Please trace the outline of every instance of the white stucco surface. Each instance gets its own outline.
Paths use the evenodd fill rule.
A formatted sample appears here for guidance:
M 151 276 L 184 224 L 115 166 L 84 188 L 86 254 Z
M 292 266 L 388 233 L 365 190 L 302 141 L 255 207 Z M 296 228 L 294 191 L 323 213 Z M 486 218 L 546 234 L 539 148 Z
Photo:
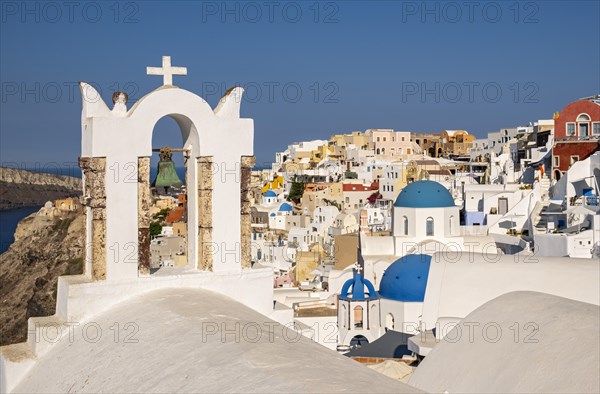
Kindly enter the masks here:
M 253 143 L 254 129 L 253 120 L 240 118 L 240 106 L 243 88 L 236 88 L 223 97 L 214 111 L 204 99 L 189 91 L 172 86 L 163 86 L 142 97 L 128 111 L 116 114 L 110 111 L 96 90 L 90 85 L 82 82 L 81 87 L 83 99 L 82 120 L 82 157 L 106 157 L 106 245 L 121 252 L 107 255 L 106 276 L 108 280 L 138 277 L 137 254 L 127 250 L 138 243 L 138 186 L 137 182 L 138 158 L 152 156 L 152 138 L 154 126 L 163 117 L 172 117 L 177 123 L 181 132 L 183 148 L 188 150 L 190 157 L 187 164 L 188 216 L 188 261 L 190 267 L 197 267 L 198 241 L 197 233 L 199 218 L 197 194 L 198 180 L 196 158 L 204 156 L 212 156 L 213 168 L 213 187 L 212 210 L 214 217 L 212 223 L 213 271 L 237 271 L 241 270 L 240 245 L 240 203 L 241 156 L 253 156 Z
M 533 291 L 546 293 L 596 305 L 600 305 L 600 286 L 597 281 L 600 276 L 600 262 L 596 260 L 575 259 L 556 257 L 539 257 L 531 255 L 492 255 L 464 253 L 460 256 L 453 256 L 436 253 L 432 258 L 423 307 L 422 318 L 428 329 L 433 327 L 440 317 L 464 317 L 483 304 L 503 294 L 515 291 Z
M 404 384 L 385 377 L 298 334 L 289 330 L 229 298 L 209 291 L 197 289 L 164 289 L 140 295 L 75 328 L 72 341 L 67 336 L 37 363 L 13 392 L 293 392 L 412 392 L 417 391 Z M 97 329 L 87 329 L 88 340 L 84 340 L 83 327 L 89 327 L 91 322 L 103 331 L 97 341 L 89 340 L 97 334 Z
M 531 393 L 535 392 L 586 393 L 598 393 L 600 389 L 600 344 L 598 326 L 600 315 L 599 306 L 541 293 L 527 292 L 513 292 L 497 298 L 480 307 L 462 320 L 460 324 L 446 336 L 452 340 L 443 340 L 437 344 L 412 375 L 408 383 L 429 392 L 468 393 Z

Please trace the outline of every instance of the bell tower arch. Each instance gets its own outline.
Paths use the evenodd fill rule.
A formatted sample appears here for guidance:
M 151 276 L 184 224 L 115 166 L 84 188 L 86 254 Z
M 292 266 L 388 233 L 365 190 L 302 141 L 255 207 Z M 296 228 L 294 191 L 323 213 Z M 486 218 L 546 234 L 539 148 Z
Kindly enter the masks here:
M 189 268 L 202 271 L 233 272 L 250 267 L 250 207 L 248 194 L 251 170 L 254 164 L 253 149 L 253 120 L 240 118 L 240 106 L 243 89 L 238 87 L 230 89 L 213 110 L 204 99 L 188 91 L 172 85 L 172 74 L 186 74 L 187 70 L 170 66 L 170 58 L 166 67 L 163 58 L 163 70 L 151 73 L 172 72 L 171 77 L 164 80 L 164 85 L 146 95 L 128 110 L 125 99 L 118 94 L 113 110 L 108 108 L 96 90 L 90 84 L 80 83 L 83 99 L 82 122 L 82 155 L 80 161 L 84 176 L 84 201 L 87 205 L 88 225 L 86 229 L 89 244 L 86 250 L 86 269 L 88 276 L 95 280 L 134 278 L 148 274 L 148 257 L 142 252 L 149 243 L 149 220 L 147 214 L 150 202 L 150 160 L 154 125 L 164 116 L 169 116 L 177 122 L 183 138 L 183 149 L 187 155 L 188 253 Z

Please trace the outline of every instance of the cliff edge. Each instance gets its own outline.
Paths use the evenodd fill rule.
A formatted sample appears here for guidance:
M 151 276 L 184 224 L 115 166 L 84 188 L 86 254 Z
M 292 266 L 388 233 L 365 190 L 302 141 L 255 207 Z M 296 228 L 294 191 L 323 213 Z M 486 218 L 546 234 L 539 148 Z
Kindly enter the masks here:
M 81 179 L 68 176 L 42 173 L 10 168 L 0 167 L 0 210 L 5 210 L 26 207 L 34 207 L 43 205 L 47 201 L 77 196 L 81 195 L 82 185 Z
M 85 218 L 82 210 L 68 213 L 52 207 L 44 208 L 19 222 L 15 235 L 15 242 L 0 257 L 0 345 L 6 345 L 25 341 L 27 334 L 27 318 L 35 316 L 46 316 L 54 314 L 56 303 L 56 293 L 58 277 L 62 275 L 81 274 L 83 269 L 84 228 Z

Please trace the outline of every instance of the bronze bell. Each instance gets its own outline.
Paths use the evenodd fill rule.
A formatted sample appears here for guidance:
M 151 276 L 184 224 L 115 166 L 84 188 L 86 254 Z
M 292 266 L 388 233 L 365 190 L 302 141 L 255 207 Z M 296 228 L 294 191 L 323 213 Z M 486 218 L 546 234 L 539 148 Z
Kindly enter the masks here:
M 171 149 L 167 147 L 163 147 L 160 151 L 160 159 L 158 165 L 158 170 L 157 175 L 155 179 L 152 183 L 152 187 L 161 187 L 165 188 L 165 192 L 171 187 L 180 187 L 184 184 L 180 179 L 176 171 L 175 164 L 172 159 Z

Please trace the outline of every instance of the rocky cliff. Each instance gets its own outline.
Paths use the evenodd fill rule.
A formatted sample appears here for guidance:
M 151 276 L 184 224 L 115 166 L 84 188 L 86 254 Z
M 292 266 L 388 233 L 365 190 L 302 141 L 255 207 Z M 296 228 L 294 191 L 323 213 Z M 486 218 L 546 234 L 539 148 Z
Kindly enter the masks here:
M 69 197 L 81 195 L 82 186 L 81 179 L 68 176 L 39 173 L 23 170 L 2 167 L 0 170 L 0 210 L 12 209 L 16 208 L 42 206 L 46 201 Z
M 55 314 L 57 281 L 59 276 L 67 274 L 81 274 L 83 269 L 84 226 L 85 220 L 84 211 L 65 213 L 55 208 L 42 208 L 39 212 L 32 214 L 20 222 L 15 233 L 15 241 L 6 252 L 0 255 L 0 345 L 5 345 L 25 341 L 27 333 L 27 318 L 34 316 L 45 316 Z

